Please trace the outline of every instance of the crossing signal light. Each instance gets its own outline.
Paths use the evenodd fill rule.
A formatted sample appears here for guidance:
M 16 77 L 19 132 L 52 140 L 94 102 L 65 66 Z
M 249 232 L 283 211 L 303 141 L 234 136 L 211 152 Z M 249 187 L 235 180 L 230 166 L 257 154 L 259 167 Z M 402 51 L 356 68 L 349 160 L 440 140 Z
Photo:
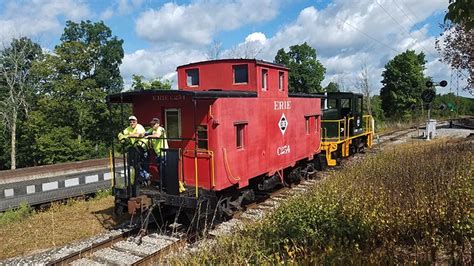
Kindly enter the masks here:
M 443 80 L 439 82 L 435 82 L 428 80 L 428 82 L 427 80 L 425 84 L 426 86 L 426 87 L 430 88 L 435 86 L 446 87 L 448 83 L 447 82 L 446 80 Z

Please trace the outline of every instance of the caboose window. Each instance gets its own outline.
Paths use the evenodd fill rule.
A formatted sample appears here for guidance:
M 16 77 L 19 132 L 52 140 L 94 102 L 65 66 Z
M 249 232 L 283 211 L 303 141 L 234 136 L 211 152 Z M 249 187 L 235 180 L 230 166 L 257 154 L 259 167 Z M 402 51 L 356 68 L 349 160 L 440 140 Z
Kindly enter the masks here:
M 235 84 L 242 83 L 248 83 L 248 65 L 244 64 L 245 65 L 234 65 L 233 68 L 234 82 Z
M 315 117 L 315 132 L 316 134 L 319 133 L 320 129 L 320 117 L 321 116 L 317 115 Z
M 306 116 L 305 118 L 305 122 L 306 134 L 309 134 L 310 132 L 310 118 L 312 117 Z
M 265 91 L 268 89 L 268 70 L 266 69 L 262 69 L 262 90 Z
M 198 148 L 203 149 L 208 149 L 208 132 L 207 125 L 200 125 L 197 127 L 198 147 Z
M 279 90 L 282 91 L 284 90 L 284 83 L 283 85 L 284 79 L 284 72 L 280 71 L 279 74 Z
M 199 69 L 188 69 L 187 71 L 186 69 L 187 82 L 187 86 L 199 86 Z
M 236 148 L 239 149 L 243 149 L 245 144 L 245 139 L 244 141 L 245 135 L 245 127 L 247 124 L 247 122 L 237 122 L 235 123 L 234 123 L 236 135 Z
M 170 138 L 180 138 L 181 136 L 181 117 L 180 110 L 178 109 L 165 109 L 165 119 L 166 117 L 165 124 L 165 128 L 167 133 L 167 137 Z

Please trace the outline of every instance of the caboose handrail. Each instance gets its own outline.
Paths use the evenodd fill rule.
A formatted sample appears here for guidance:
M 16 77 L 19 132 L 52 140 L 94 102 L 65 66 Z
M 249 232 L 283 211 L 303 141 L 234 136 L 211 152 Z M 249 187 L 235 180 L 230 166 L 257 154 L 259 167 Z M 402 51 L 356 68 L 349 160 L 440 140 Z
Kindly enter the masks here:
M 215 178 L 214 159 L 214 152 L 210 150 L 204 149 L 190 149 L 186 150 L 183 150 L 183 156 L 185 152 L 189 152 L 196 153 L 197 156 L 197 154 L 198 153 L 203 153 L 209 155 L 211 163 L 211 183 L 212 187 L 215 187 Z M 198 167 L 197 162 L 197 158 L 199 157 L 195 156 L 194 158 L 195 162 L 195 171 L 196 193 L 196 197 L 198 197 L 198 190 L 197 192 L 198 182 L 199 178 L 197 168 Z

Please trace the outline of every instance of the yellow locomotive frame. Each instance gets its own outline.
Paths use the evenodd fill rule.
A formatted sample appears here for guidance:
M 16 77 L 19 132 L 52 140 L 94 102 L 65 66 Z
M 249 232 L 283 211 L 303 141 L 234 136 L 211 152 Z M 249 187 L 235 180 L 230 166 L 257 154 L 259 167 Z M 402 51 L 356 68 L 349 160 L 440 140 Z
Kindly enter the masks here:
M 350 136 L 349 131 L 350 120 L 354 120 L 354 117 L 344 117 L 343 119 L 335 120 L 322 120 L 321 124 L 333 123 L 337 123 L 338 133 L 338 137 L 327 137 L 327 129 L 323 128 L 322 132 L 321 147 L 321 151 L 325 152 L 327 164 L 329 166 L 335 166 L 337 163 L 336 159 L 331 156 L 333 152 L 337 151 L 339 145 L 342 149 L 341 154 L 343 158 L 348 157 L 350 154 L 349 149 L 354 139 L 363 138 L 367 137 L 367 141 L 366 141 L 368 148 L 371 148 L 373 143 L 374 128 L 374 124 L 373 119 L 371 115 L 363 115 L 364 125 L 362 133 Z

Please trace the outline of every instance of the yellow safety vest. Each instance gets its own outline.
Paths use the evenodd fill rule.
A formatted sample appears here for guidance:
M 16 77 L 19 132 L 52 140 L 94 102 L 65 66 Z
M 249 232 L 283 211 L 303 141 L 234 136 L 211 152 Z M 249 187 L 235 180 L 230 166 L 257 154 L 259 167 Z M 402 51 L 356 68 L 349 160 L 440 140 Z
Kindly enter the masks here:
M 145 128 L 140 124 L 138 124 L 134 127 L 136 128 L 133 128 L 130 126 L 126 128 L 120 133 L 118 135 L 119 140 L 121 140 L 125 138 L 129 135 L 131 134 L 138 133 L 144 134 L 145 132 Z M 144 138 L 130 138 L 130 141 L 132 145 L 136 143 L 144 148 L 146 148 L 146 142 Z
M 162 134 L 161 134 L 160 138 L 156 139 L 151 139 L 151 145 L 153 149 L 157 155 L 161 155 L 161 149 L 166 149 L 168 148 L 168 144 L 166 138 L 166 133 L 164 128 L 160 126 L 155 132 L 152 128 L 148 130 L 148 133 L 156 134 L 159 130 L 162 130 Z

